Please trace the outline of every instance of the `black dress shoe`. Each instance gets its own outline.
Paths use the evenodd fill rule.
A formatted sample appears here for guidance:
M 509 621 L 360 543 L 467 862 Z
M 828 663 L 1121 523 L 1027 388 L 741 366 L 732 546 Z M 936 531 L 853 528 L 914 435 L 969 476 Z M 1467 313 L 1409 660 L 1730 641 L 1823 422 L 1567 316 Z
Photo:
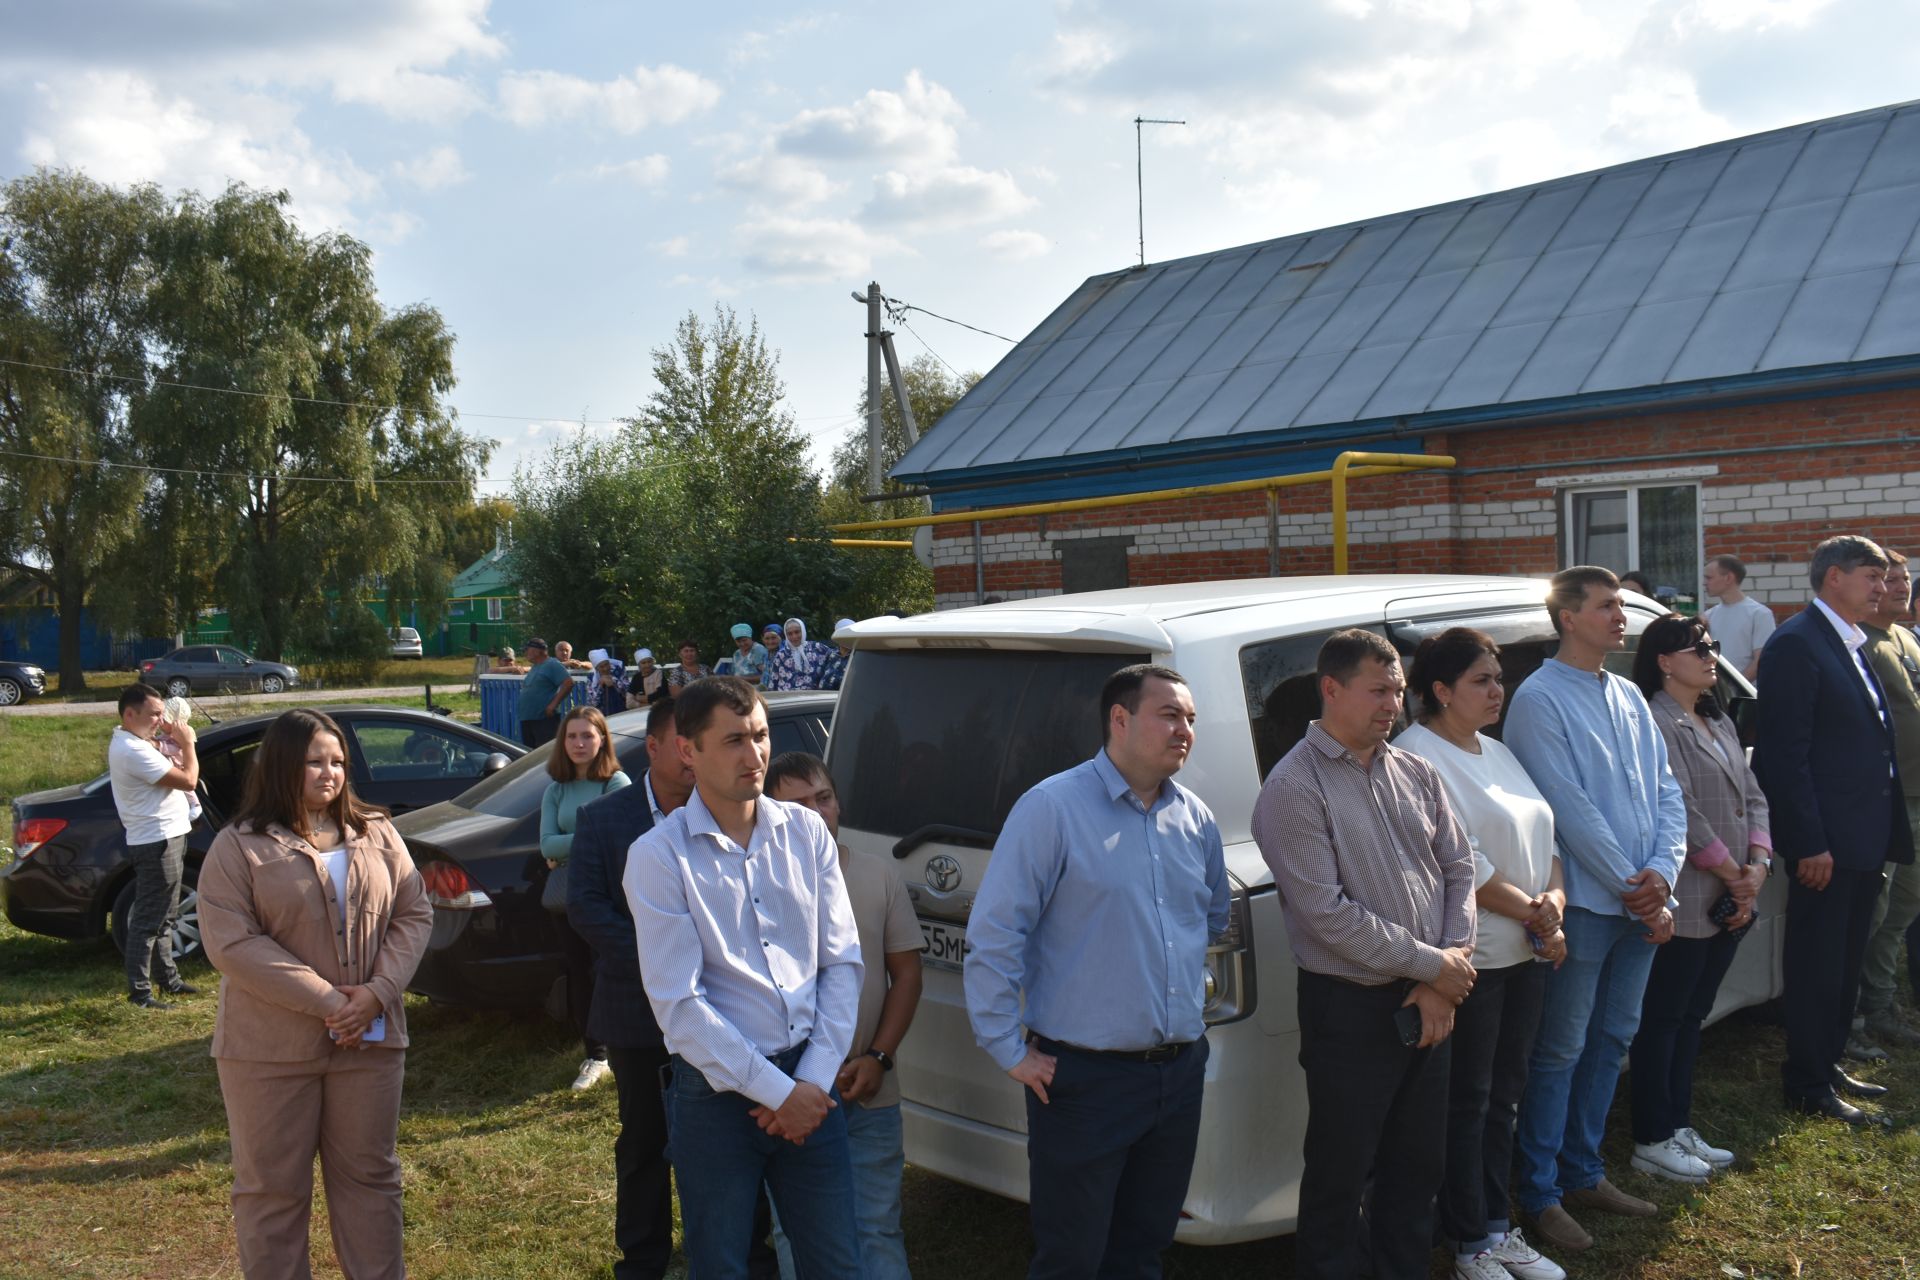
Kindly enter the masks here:
M 129 1003 L 134 1007 L 142 1009 L 155 1010 L 169 1009 L 173 1007 L 170 1003 L 160 1001 L 150 993 L 129 996 Z
M 1818 1099 L 1789 1098 L 1786 1103 L 1789 1109 L 1806 1114 L 1822 1116 L 1859 1127 L 1871 1127 L 1885 1125 L 1889 1123 L 1884 1118 L 1872 1115 L 1830 1093 Z
M 1851 1097 L 1866 1099 L 1872 1099 L 1885 1096 L 1889 1091 L 1888 1087 L 1854 1079 L 1837 1066 L 1833 1069 L 1831 1080 L 1834 1089 Z
M 166 993 L 170 995 L 196 995 L 200 993 L 200 988 L 183 981 L 165 988 Z

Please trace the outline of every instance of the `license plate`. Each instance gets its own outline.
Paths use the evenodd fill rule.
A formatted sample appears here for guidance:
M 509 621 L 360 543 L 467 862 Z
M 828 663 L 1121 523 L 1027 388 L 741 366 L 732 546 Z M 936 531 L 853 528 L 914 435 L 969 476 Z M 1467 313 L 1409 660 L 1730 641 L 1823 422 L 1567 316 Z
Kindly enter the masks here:
M 954 972 L 962 972 L 967 949 L 965 926 L 946 922 L 921 919 L 920 924 L 923 936 L 923 963 L 926 967 Z

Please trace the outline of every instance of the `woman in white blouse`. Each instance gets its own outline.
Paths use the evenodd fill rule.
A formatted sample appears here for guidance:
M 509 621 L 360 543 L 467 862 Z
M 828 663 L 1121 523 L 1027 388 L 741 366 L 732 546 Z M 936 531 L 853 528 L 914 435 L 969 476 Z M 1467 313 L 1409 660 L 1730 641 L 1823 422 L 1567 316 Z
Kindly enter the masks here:
M 1474 851 L 1478 913 L 1474 989 L 1458 1010 L 1453 1034 L 1446 1175 L 1440 1197 L 1442 1227 L 1457 1249 L 1453 1274 L 1463 1280 L 1505 1280 L 1509 1274 L 1535 1280 L 1562 1280 L 1565 1271 L 1538 1254 L 1509 1222 L 1508 1182 L 1515 1119 L 1542 1006 L 1546 967 L 1564 961 L 1566 943 L 1560 927 L 1565 904 L 1550 808 L 1510 750 L 1479 732 L 1499 722 L 1504 701 L 1498 650 L 1488 635 L 1458 626 L 1423 641 L 1414 658 L 1409 684 L 1422 706 L 1420 721 L 1403 732 L 1393 744 L 1434 763 Z

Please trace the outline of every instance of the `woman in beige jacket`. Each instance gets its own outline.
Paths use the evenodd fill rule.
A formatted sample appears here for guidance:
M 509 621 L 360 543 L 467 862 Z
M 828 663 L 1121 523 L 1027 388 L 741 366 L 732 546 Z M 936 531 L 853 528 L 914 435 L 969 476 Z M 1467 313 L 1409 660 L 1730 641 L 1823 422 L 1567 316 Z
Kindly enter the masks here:
M 303 1280 L 310 1275 L 308 1240 L 314 1153 L 320 1153 L 336 1255 L 347 1280 L 396 1280 L 403 1275 L 401 1186 L 395 1141 L 407 1037 L 403 993 L 422 957 L 433 919 L 421 879 L 384 810 L 358 801 L 350 788 L 344 735 L 331 717 L 305 709 L 285 712 L 269 727 L 250 767 L 242 807 L 215 840 L 201 870 L 198 892 L 203 946 L 223 978 L 212 1046 L 230 1126 L 234 1180 L 232 1198 L 241 1267 L 248 1280 Z

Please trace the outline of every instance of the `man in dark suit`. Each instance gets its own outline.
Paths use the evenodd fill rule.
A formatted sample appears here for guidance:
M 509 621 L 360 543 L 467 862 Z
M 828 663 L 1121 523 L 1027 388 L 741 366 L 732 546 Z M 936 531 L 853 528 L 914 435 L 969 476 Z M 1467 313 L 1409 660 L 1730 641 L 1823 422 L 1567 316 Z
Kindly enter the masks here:
M 610 793 L 581 808 L 576 819 L 568 891 L 568 920 L 595 951 L 595 984 L 586 1034 L 607 1045 L 617 1090 L 620 1131 L 615 1143 L 616 1198 L 615 1243 L 623 1258 L 614 1265 L 615 1280 L 658 1280 L 666 1274 L 672 1253 L 673 1219 L 666 1122 L 659 1077 L 669 1058 L 642 983 L 635 927 L 622 884 L 629 849 L 642 833 L 687 802 L 695 781 L 675 748 L 674 703 L 669 699 L 653 704 L 645 731 L 649 770 L 635 784 Z M 777 1280 L 777 1259 L 766 1239 L 771 1224 L 763 1193 L 748 1267 L 752 1280 Z
M 1774 845 L 1790 876 L 1786 917 L 1784 1012 L 1788 1043 L 1783 1079 L 1788 1107 L 1860 1125 L 1880 1122 L 1838 1096 L 1874 1097 L 1887 1090 L 1852 1079 L 1838 1066 L 1847 1037 L 1876 899 L 1884 882 L 1883 863 L 1913 860 L 1887 698 L 1862 649 L 1867 639 L 1860 626 L 1884 593 L 1888 557 L 1869 539 L 1848 535 L 1828 539 L 1815 548 L 1809 574 L 1817 596 L 1807 609 L 1779 627 L 1762 652 L 1759 673 L 1760 698 L 1753 766 L 1770 802 Z

